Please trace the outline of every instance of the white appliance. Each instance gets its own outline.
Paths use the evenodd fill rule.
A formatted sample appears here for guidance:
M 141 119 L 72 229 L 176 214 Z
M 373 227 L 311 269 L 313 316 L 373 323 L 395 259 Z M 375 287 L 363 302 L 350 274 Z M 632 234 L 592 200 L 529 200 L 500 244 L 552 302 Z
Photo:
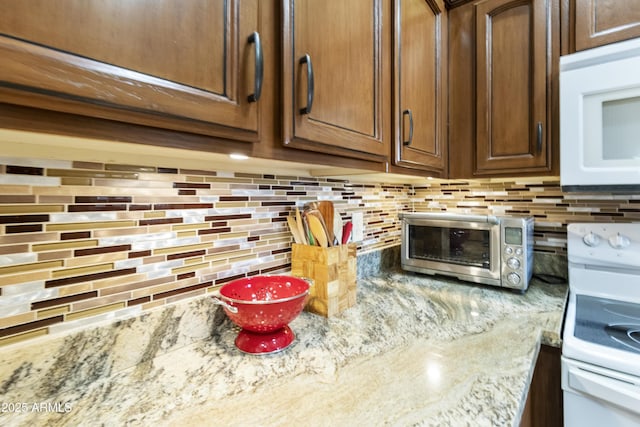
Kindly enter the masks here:
M 612 224 L 577 223 L 568 225 L 569 297 L 563 334 L 562 357 L 562 382 L 564 406 L 564 422 L 566 427 L 604 426 L 609 427 L 640 427 L 640 223 Z
M 596 189 L 640 189 L 640 38 L 637 38 L 560 57 L 560 114 L 561 185 L 564 191 Z

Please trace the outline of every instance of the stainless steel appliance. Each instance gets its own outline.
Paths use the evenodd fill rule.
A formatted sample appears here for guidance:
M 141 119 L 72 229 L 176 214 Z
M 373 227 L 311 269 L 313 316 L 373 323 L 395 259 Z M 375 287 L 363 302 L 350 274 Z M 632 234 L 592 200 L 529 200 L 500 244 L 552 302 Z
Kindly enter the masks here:
M 441 213 L 401 213 L 402 224 L 401 263 L 402 269 L 429 274 L 439 274 L 456 277 L 462 280 L 510 288 L 525 291 L 531 278 L 533 258 L 533 230 L 534 222 L 532 217 L 504 217 Z
M 607 224 L 577 223 L 568 225 L 569 297 L 563 335 L 562 360 L 562 383 L 564 402 L 564 421 L 566 427 L 589 426 L 626 427 L 640 426 L 640 223 Z
M 640 37 L 564 56 L 560 60 L 560 113 L 561 185 L 564 190 L 607 189 L 639 189 L 640 183 L 640 88 Z

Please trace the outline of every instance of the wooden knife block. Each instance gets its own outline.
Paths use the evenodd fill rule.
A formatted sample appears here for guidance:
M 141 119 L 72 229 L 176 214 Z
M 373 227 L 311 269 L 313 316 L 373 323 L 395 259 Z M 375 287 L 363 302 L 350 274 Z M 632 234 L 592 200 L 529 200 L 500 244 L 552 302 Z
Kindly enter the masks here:
M 306 310 L 326 317 L 331 317 L 354 305 L 356 301 L 356 280 L 357 268 L 356 243 L 325 248 L 307 245 L 293 244 L 292 249 L 292 265 L 291 272 L 293 276 L 309 278 L 313 280 L 314 284 L 310 289 L 310 297 L 306 306 Z

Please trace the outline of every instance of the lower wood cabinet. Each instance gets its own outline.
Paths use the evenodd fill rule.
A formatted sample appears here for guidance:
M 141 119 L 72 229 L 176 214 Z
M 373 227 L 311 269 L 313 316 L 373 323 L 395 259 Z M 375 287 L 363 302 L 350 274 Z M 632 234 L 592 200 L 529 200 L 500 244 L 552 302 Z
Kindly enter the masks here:
M 563 410 L 561 382 L 561 348 L 542 345 L 538 357 L 525 408 L 522 417 L 520 427 L 563 427 Z

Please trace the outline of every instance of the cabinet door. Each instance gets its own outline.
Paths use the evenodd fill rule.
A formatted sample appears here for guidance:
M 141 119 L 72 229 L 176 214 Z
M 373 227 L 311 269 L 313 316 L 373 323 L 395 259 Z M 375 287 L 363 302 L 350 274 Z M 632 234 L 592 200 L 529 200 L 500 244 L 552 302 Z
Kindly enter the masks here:
M 394 164 L 404 167 L 442 172 L 446 164 L 446 140 L 442 130 L 445 113 L 446 63 L 446 11 L 442 0 L 395 0 L 394 78 Z
M 607 44 L 640 36 L 640 3 L 636 0 L 575 0 L 575 47 L 577 51 Z
M 2 59 L 0 66 L 0 96 L 3 101 L 90 116 L 253 141 L 258 139 L 259 102 L 249 98 L 261 84 L 262 55 L 260 49 L 258 21 L 259 0 L 111 0 L 107 1 L 89 0 L 0 0 L 0 55 Z
M 536 171 L 548 171 L 550 156 L 547 140 L 547 77 L 550 65 L 548 38 L 549 6 L 546 0 L 489 0 L 475 4 L 476 34 L 476 175 L 499 173 L 518 173 Z
M 383 132 L 388 126 L 388 100 L 389 84 L 386 77 L 384 52 L 388 55 L 388 26 L 384 21 L 390 19 L 383 9 L 388 0 L 284 0 L 283 89 L 284 117 L 284 143 L 290 147 L 379 161 L 388 156 L 388 140 Z

